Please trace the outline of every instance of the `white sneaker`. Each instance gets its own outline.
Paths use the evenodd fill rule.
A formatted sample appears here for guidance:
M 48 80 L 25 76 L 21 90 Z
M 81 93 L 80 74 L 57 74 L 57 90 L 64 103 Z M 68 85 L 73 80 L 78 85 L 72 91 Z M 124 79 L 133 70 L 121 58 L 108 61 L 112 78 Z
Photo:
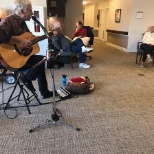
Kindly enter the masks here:
M 82 53 L 86 53 L 89 52 L 93 50 L 93 48 L 89 48 L 89 47 L 82 46 L 81 49 L 82 47 Z
M 87 47 L 86 47 L 85 47 L 88 53 L 89 52 L 93 50 L 93 48 Z
M 148 63 L 152 62 L 154 60 L 151 58 L 146 59 L 148 60 Z
M 82 48 L 82 53 L 88 52 L 87 51 L 85 46 L 84 46 L 80 47 Z
M 79 66 L 79 68 L 90 68 L 90 65 L 88 65 L 84 63 L 80 63 Z

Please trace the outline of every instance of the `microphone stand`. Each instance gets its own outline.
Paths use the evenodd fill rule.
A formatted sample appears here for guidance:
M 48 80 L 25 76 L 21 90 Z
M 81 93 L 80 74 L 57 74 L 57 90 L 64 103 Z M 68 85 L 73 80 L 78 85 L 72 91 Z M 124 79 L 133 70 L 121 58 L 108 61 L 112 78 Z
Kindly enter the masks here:
M 53 103 L 52 107 L 53 113 L 52 112 L 50 121 L 48 118 L 45 123 L 41 124 L 40 124 L 37 126 L 29 130 L 29 133 L 31 133 L 40 128 L 45 126 L 46 125 L 50 125 L 51 123 L 56 124 L 58 122 L 62 122 L 62 123 L 67 125 L 73 128 L 77 131 L 80 131 L 80 128 L 75 127 L 67 123 L 62 120 L 62 115 L 59 110 L 59 109 L 56 108 L 56 103 L 55 99 L 56 95 L 55 91 L 56 91 L 54 79 L 54 62 L 57 56 L 57 55 L 53 58 L 49 58 L 49 60 L 47 60 L 47 68 L 50 69 L 52 82 L 53 98 Z M 53 49 L 52 44 L 51 45 L 51 40 L 45 27 L 37 20 L 35 16 L 34 15 L 32 19 L 38 23 L 44 32 L 48 39 L 48 42 L 50 42 L 48 45 L 49 45 L 49 49 Z

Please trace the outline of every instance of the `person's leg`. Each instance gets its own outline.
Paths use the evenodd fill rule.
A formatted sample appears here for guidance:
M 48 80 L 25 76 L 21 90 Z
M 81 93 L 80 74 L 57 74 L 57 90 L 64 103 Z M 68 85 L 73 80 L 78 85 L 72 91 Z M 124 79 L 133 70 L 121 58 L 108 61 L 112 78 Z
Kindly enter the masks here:
M 36 66 L 35 65 L 39 63 L 42 59 L 43 61 L 44 56 L 38 55 L 34 55 L 30 57 L 30 58 L 27 62 L 24 67 L 26 68 L 30 68 L 29 69 L 26 75 L 25 76 L 26 79 L 31 80 L 36 80 L 37 77 L 39 90 L 41 94 L 45 99 L 48 95 L 48 97 L 52 96 L 52 92 L 49 91 L 48 88 L 46 76 L 45 71 L 45 61 L 40 64 Z
M 79 62 L 81 63 L 85 63 L 85 57 L 82 52 L 82 48 L 80 47 L 75 46 L 71 46 L 71 48 L 70 48 L 72 52 L 77 53 L 79 56 Z
M 86 64 L 85 65 L 85 60 L 86 62 L 85 57 L 85 56 L 82 52 L 82 48 L 80 47 L 75 46 L 71 46 L 71 48 L 70 48 L 72 52 L 77 53 L 79 56 L 79 62 L 80 60 L 79 68 L 88 68 L 91 66 Z
M 72 42 L 71 45 L 74 46 L 81 47 L 82 49 L 82 51 L 83 53 L 92 51 L 93 49 L 94 48 L 85 47 L 85 45 L 84 45 L 82 40 L 79 38 L 78 38 Z
M 82 41 L 80 38 L 78 38 L 71 43 L 72 46 L 76 46 L 80 47 L 84 46 L 83 42 Z

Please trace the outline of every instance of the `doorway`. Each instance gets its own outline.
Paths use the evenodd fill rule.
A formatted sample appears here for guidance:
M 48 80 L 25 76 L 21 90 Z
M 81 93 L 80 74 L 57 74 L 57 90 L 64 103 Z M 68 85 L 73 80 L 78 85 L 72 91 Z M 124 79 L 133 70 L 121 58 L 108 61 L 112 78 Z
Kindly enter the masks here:
M 107 41 L 107 34 L 106 30 L 108 26 L 108 8 L 106 9 L 100 10 L 100 14 L 99 29 L 99 38 L 104 41 Z

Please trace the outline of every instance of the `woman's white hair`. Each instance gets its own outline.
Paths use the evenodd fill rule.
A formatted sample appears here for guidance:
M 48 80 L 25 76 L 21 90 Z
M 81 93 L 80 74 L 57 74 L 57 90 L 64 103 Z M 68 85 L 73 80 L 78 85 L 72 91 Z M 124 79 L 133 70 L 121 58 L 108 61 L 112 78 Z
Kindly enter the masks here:
M 31 2 L 30 0 L 16 0 L 14 1 L 13 12 L 14 14 L 19 15 L 21 12 L 22 11 L 26 12 L 27 8 L 27 5 L 32 3 Z

